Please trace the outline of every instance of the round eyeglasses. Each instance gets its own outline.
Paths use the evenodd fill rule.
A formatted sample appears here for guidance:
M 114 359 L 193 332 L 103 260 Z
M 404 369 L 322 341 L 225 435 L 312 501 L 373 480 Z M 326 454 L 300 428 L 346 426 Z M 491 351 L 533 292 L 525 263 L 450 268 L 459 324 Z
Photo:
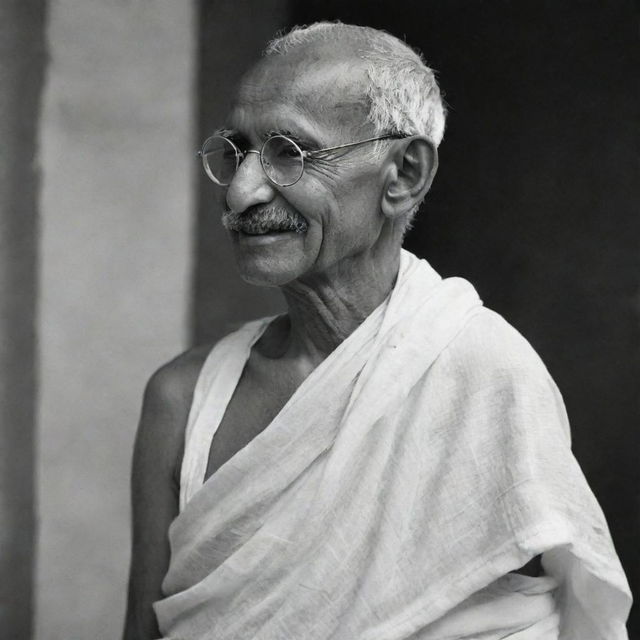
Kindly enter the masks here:
M 310 160 L 324 153 L 380 140 L 405 138 L 403 134 L 390 134 L 336 146 L 313 150 L 304 150 L 293 140 L 285 135 L 275 134 L 265 140 L 260 150 L 251 149 L 242 150 L 229 138 L 222 135 L 213 135 L 206 140 L 198 154 L 202 160 L 205 172 L 214 183 L 221 186 L 229 186 L 239 166 L 249 153 L 259 154 L 261 165 L 267 177 L 274 185 L 282 187 L 292 186 L 299 181 L 304 172 L 305 160 Z

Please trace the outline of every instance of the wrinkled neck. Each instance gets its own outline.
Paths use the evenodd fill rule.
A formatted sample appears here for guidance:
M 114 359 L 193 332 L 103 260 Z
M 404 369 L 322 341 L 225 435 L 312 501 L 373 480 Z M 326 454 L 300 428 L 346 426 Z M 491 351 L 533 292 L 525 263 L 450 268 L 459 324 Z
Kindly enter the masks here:
M 374 260 L 347 260 L 325 273 L 308 277 L 283 287 L 283 291 L 288 307 L 288 333 L 284 351 L 288 357 L 297 357 L 308 361 L 315 366 L 324 359 L 342 342 L 387 298 L 393 287 L 399 270 L 400 254 L 398 250 L 393 259 L 379 262 Z

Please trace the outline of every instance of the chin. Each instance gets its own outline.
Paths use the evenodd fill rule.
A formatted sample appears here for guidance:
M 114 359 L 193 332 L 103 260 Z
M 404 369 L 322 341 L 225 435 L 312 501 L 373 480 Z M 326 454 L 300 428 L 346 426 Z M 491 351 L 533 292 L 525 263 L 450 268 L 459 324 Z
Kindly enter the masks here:
M 309 267 L 306 263 L 310 261 L 304 251 L 304 234 L 288 233 L 268 234 L 260 236 L 245 236 L 241 234 L 234 234 L 233 243 L 236 262 L 239 273 L 243 280 L 253 285 L 271 287 L 281 287 L 295 280 L 306 273 Z

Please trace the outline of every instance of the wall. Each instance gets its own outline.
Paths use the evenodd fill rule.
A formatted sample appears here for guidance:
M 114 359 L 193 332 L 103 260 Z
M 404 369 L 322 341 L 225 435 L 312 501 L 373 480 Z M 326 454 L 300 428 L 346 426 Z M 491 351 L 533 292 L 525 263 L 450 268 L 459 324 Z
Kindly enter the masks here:
M 0 577 L 0 627 L 3 637 L 19 639 L 29 637 L 31 627 L 34 511 L 34 434 L 36 382 L 34 313 L 36 305 L 37 169 L 34 159 L 36 151 L 36 126 L 44 67 L 44 2 L 40 0 L 13 0 L 0 3 L 0 411 Z
M 258 9 L 255 3 L 248 1 L 223 0 L 215 2 L 201 2 L 200 20 L 199 123 L 200 137 L 202 141 L 223 123 L 240 77 L 258 58 L 267 41 L 288 24 L 289 4 L 286 0 L 264 0 Z M 242 281 L 236 271 L 230 243 L 220 221 L 222 206 L 219 189 L 200 170 L 199 175 L 195 276 L 193 286 L 193 334 L 196 342 L 211 341 L 218 339 L 248 319 L 279 313 L 284 307 L 279 291 L 252 286 Z
M 39 372 L 40 386 L 37 478 L 39 510 L 36 637 L 40 640 L 103 640 L 119 637 L 123 622 L 129 551 L 129 466 L 143 385 L 153 369 L 185 347 L 188 340 L 188 311 L 192 222 L 192 172 L 196 167 L 193 150 L 194 8 L 188 1 L 51 0 L 49 4 L 48 46 L 50 59 L 40 131 L 42 174 L 40 256 Z

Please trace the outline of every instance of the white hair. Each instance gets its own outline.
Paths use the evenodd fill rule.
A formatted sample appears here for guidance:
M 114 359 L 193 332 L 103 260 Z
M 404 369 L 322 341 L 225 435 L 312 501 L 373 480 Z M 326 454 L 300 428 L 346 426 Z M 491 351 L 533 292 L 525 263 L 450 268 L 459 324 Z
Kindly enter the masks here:
M 295 27 L 288 33 L 278 36 L 268 44 L 264 52 L 265 56 L 284 54 L 297 47 L 321 42 L 342 41 L 353 42 L 358 58 L 366 62 L 368 81 L 366 96 L 369 103 L 368 120 L 374 125 L 377 135 L 388 133 L 426 136 L 438 147 L 444 134 L 446 111 L 434 72 L 425 62 L 421 55 L 399 39 L 383 31 L 369 27 L 351 25 L 338 22 L 318 22 L 309 26 Z

